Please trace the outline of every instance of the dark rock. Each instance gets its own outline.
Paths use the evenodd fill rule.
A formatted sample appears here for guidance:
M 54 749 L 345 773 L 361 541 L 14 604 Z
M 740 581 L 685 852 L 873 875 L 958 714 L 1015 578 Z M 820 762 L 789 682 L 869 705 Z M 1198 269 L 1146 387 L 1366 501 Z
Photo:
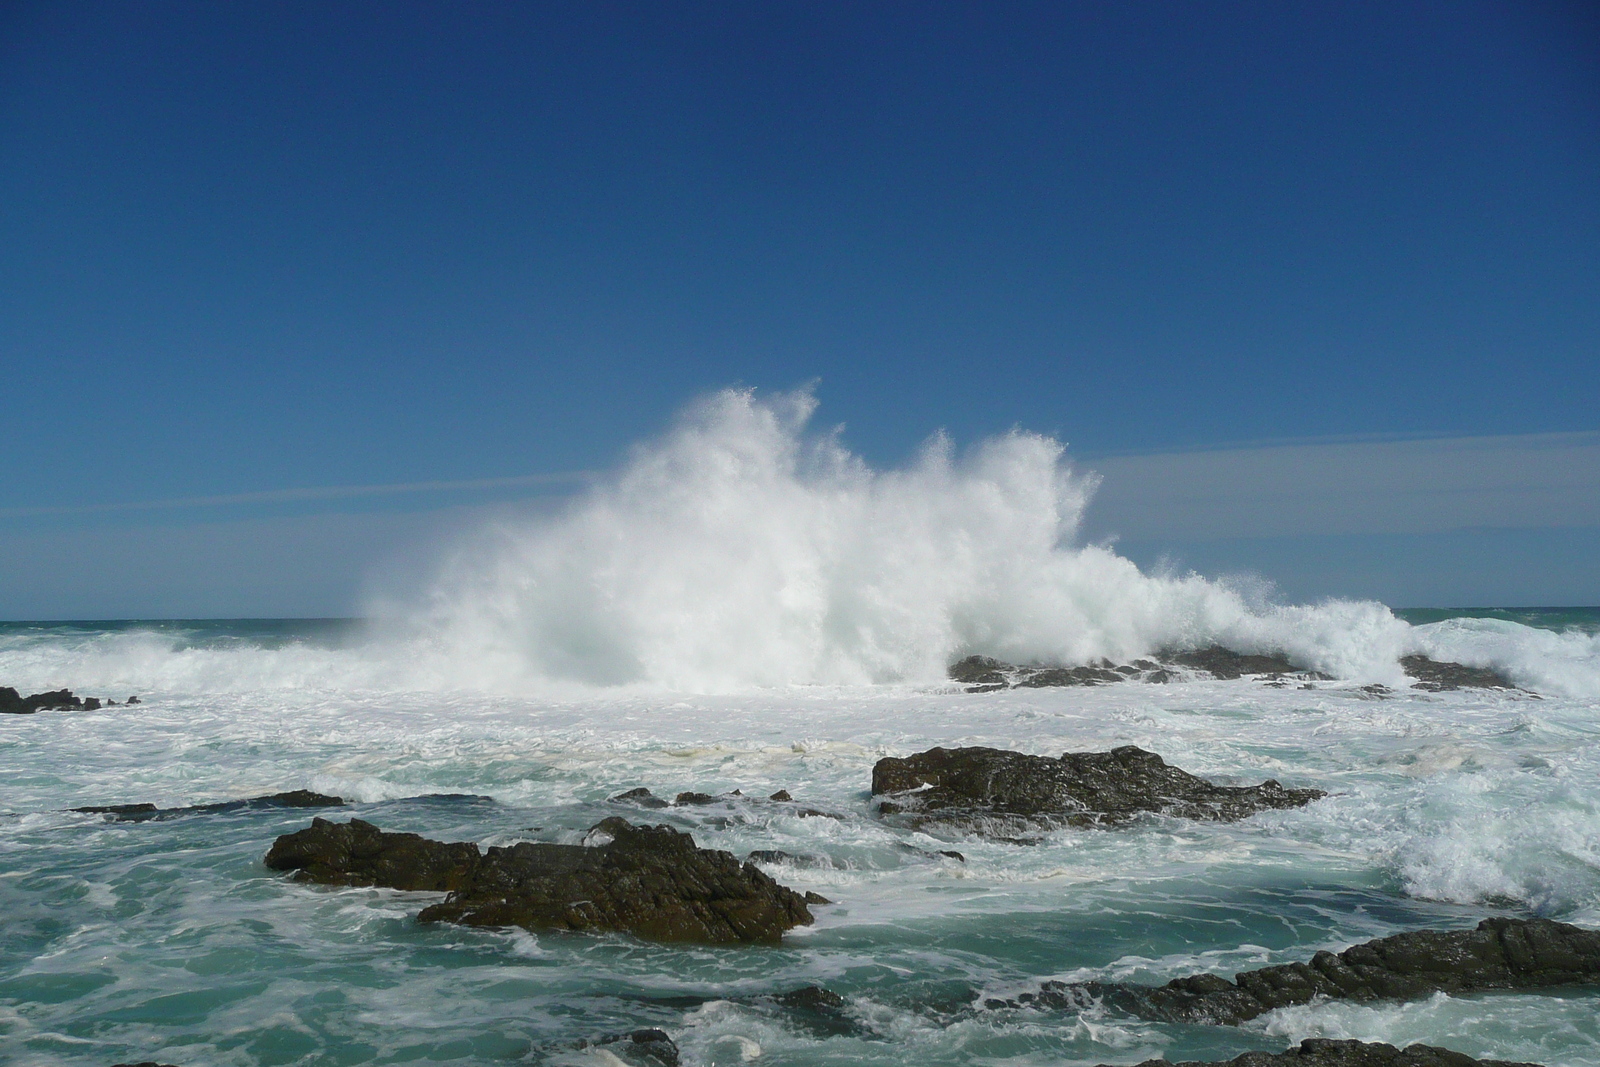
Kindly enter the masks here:
M 626 803 L 645 808 L 656 809 L 668 807 L 669 803 L 662 799 L 654 796 L 648 788 L 638 787 L 618 794 L 609 798 L 610 803 Z
M 614 816 L 593 827 L 612 841 L 595 847 L 525 843 L 489 849 L 462 885 L 443 902 L 422 910 L 419 921 L 446 921 L 475 926 L 520 926 L 533 930 L 556 929 L 628 932 L 646 939 L 667 942 L 726 943 L 735 942 L 778 943 L 784 930 L 813 922 L 804 898 L 747 863 L 742 865 L 728 852 L 696 848 L 692 836 L 667 826 L 636 826 Z
M 75 812 L 103 814 L 110 816 L 113 821 L 145 821 L 198 814 L 214 814 L 245 810 L 280 808 L 314 808 L 344 806 L 343 798 L 316 793 L 308 790 L 295 790 L 287 792 L 239 800 L 169 809 L 161 809 L 150 803 L 78 807 L 70 810 Z
M 1173 682 L 1178 676 L 1173 672 L 1163 668 L 1159 668 L 1150 671 L 1143 676 L 1143 680 L 1148 683 L 1165 684 Z
M 573 1047 L 580 1050 L 592 1047 L 603 1047 L 633 1067 L 680 1067 L 680 1050 L 665 1031 L 653 1028 L 636 1030 L 627 1034 L 611 1035 L 591 1041 L 578 1041 Z
M 781 789 L 770 795 L 768 799 L 775 802 L 792 802 L 792 797 L 787 790 Z
M 873 767 L 872 794 L 889 796 L 879 804 L 884 814 L 906 813 L 924 821 L 953 821 L 973 824 L 978 828 L 995 815 L 1077 826 L 1099 826 L 1120 824 L 1145 811 L 1213 821 L 1233 821 L 1263 810 L 1299 807 L 1326 794 L 1314 789 L 1285 789 L 1274 780 L 1250 787 L 1221 787 L 1167 764 L 1157 755 L 1131 745 L 1105 752 L 1067 753 L 1058 759 L 989 748 L 932 749 L 906 758 L 884 758 Z
M 805 898 L 725 852 L 697 848 L 691 836 L 666 826 L 636 826 L 612 816 L 590 830 L 611 839 L 597 846 L 521 843 L 480 852 L 476 844 L 435 842 L 414 834 L 385 832 L 359 819 L 338 825 L 316 818 L 310 828 L 280 837 L 266 856 L 267 867 L 296 871 L 297 880 L 350 886 L 381 885 L 400 889 L 450 891 L 445 901 L 422 910 L 420 922 L 445 921 L 474 926 L 520 926 L 533 930 L 561 929 L 629 932 L 646 939 L 671 942 L 725 943 L 738 942 L 778 943 L 784 930 L 813 922 Z
M 141 699 L 135 695 L 133 696 L 129 696 L 124 703 L 127 705 L 132 705 L 141 704 Z
M 1400 665 L 1408 676 L 1417 679 L 1412 688 L 1435 692 L 1455 691 L 1464 688 L 1496 688 L 1513 689 L 1518 688 L 1506 677 L 1494 669 L 1469 667 L 1459 663 L 1433 660 L 1423 655 L 1409 655 L 1401 658 Z
M 1297 669 L 1282 653 L 1270 655 L 1242 654 L 1220 646 L 1214 645 L 1204 649 L 1174 654 L 1168 657 L 1171 662 L 1187 667 L 1206 671 L 1218 679 L 1236 679 L 1248 674 L 1290 673 Z
M 67 689 L 34 694 L 24 697 L 20 696 L 16 689 L 8 687 L 0 687 L 0 713 L 9 714 L 32 714 L 42 710 L 75 710 L 83 708 L 83 701 Z
M 1382 684 L 1375 683 L 1359 687 L 1357 691 L 1361 694 L 1363 699 L 1387 699 L 1394 691 L 1390 688 Z
M 1307 1003 L 1318 997 L 1359 1001 L 1416 1000 L 1441 992 L 1453 995 L 1494 990 L 1533 989 L 1600 984 L 1600 932 L 1544 919 L 1490 918 L 1468 931 L 1412 931 L 1356 945 L 1339 953 L 1317 952 L 1309 962 L 1271 966 L 1237 974 L 1233 982 L 1213 974 L 1191 975 L 1154 988 L 1105 983 L 1047 983 L 1035 1001 L 1042 1006 L 1078 1006 L 1086 996 L 1149 1019 L 1166 1022 L 1236 1024 L 1278 1008 Z
M 719 798 L 713 795 L 699 792 L 687 791 L 678 793 L 673 802 L 673 806 L 702 806 L 716 803 Z
M 174 1067 L 174 1065 L 161 1064 L 154 1061 L 142 1061 L 138 1063 L 126 1063 L 113 1065 L 113 1067 Z
M 1493 1060 L 1478 1060 L 1464 1054 L 1438 1047 L 1414 1044 L 1401 1049 L 1385 1043 L 1370 1043 L 1353 1040 L 1305 1039 L 1299 1046 L 1280 1053 L 1248 1052 L 1229 1061 L 1170 1063 L 1163 1059 L 1148 1060 L 1137 1067 L 1538 1067 L 1532 1064 Z
M 806 891 L 803 895 L 804 902 L 808 905 L 831 905 L 833 901 L 813 891 Z
M 359 818 L 337 824 L 317 817 L 309 828 L 279 837 L 265 856 L 265 865 L 274 870 L 294 871 L 297 881 L 349 886 L 379 886 L 409 890 L 450 891 L 465 886 L 481 858 L 475 843 L 444 843 L 426 839 L 417 834 L 385 832 Z
M 754 850 L 748 854 L 746 862 L 814 868 L 831 866 L 831 862 L 827 856 L 810 854 L 793 854 L 780 850 Z

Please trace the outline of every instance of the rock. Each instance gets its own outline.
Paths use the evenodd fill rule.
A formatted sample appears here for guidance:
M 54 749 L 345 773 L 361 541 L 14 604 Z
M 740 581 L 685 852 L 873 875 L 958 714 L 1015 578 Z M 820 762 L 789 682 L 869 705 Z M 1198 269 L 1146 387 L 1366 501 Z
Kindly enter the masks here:
M 627 803 L 646 808 L 656 809 L 668 807 L 669 803 L 661 798 L 655 797 L 648 788 L 638 787 L 618 794 L 609 798 L 609 802 L 616 803 Z
M 1206 671 L 1218 679 L 1236 679 L 1248 674 L 1293 673 L 1297 668 L 1281 653 L 1270 655 L 1256 655 L 1242 654 L 1220 646 L 1214 645 L 1204 649 L 1173 654 L 1168 657 L 1171 662 L 1183 666 Z
M 135 695 L 133 696 L 129 696 L 124 703 L 127 705 L 132 705 L 141 704 L 141 699 Z
M 716 803 L 719 798 L 713 795 L 699 792 L 687 791 L 678 793 L 673 802 L 673 806 L 702 806 Z
M 592 1041 L 578 1041 L 572 1047 L 579 1050 L 595 1047 L 605 1048 L 620 1060 L 634 1067 L 680 1067 L 680 1050 L 665 1031 L 653 1028 L 636 1030 L 626 1034 L 606 1036 Z
M 768 797 L 769 800 L 776 802 L 792 802 L 792 797 L 788 791 L 784 789 L 780 789 Z
M 825 1038 L 836 1036 L 860 1036 L 863 1032 L 861 1025 L 847 1014 L 848 1003 L 845 998 L 837 993 L 819 986 L 808 986 L 787 993 L 757 998 L 756 1003 L 766 1002 L 783 1009 L 789 1014 L 791 1021 L 799 1023 L 814 1035 Z
M 1005 686 L 1008 682 L 1004 672 L 1016 670 L 1016 668 L 989 657 L 973 655 L 959 661 L 948 668 L 948 675 L 952 680 L 963 684 L 976 685 L 992 685 Z
M 75 812 L 110 815 L 112 821 L 146 821 L 195 814 L 213 814 L 244 810 L 253 810 L 271 808 L 317 808 L 345 805 L 343 798 L 316 793 L 308 790 L 295 790 L 286 792 L 246 799 L 170 809 L 161 809 L 150 803 L 77 807 L 71 810 Z
M 1018 687 L 1040 688 L 1064 686 L 1097 685 L 1123 681 L 1125 676 L 1114 669 L 1092 666 L 1080 666 L 1071 668 L 1048 668 L 1030 672 L 1013 683 Z
M 446 921 L 475 926 L 521 926 L 531 930 L 558 929 L 627 932 L 646 939 L 667 942 L 778 944 L 785 929 L 813 922 L 805 898 L 770 878 L 751 863 L 741 864 L 728 852 L 696 848 L 692 836 L 667 826 L 637 826 L 612 816 L 591 830 L 612 839 L 597 847 L 525 843 L 489 850 L 471 872 L 467 883 L 442 902 L 421 911 L 419 921 Z
M 0 687 L 0 713 L 11 714 L 32 714 L 42 710 L 75 710 L 83 708 L 83 701 L 67 689 L 34 694 L 26 697 L 21 697 L 16 689 L 8 687 Z
M 1326 794 L 1316 789 L 1285 789 L 1273 779 L 1254 787 L 1221 787 L 1165 763 L 1158 754 L 1124 745 L 1109 752 L 1067 753 L 1058 759 L 989 748 L 932 749 L 906 758 L 884 758 L 873 767 L 872 794 L 889 797 L 879 803 L 883 814 L 905 813 L 921 821 L 957 821 L 982 829 L 985 820 L 998 816 L 1077 826 L 1105 826 L 1123 823 L 1145 811 L 1212 821 L 1234 821 L 1263 810 L 1299 807 Z
M 1494 669 L 1469 667 L 1459 663 L 1433 660 L 1423 655 L 1409 655 L 1401 658 L 1400 665 L 1408 676 L 1417 679 L 1412 688 L 1435 692 L 1455 691 L 1464 688 L 1493 688 L 1514 689 L 1518 688 L 1506 677 Z
M 155 1061 L 142 1061 L 138 1063 L 126 1063 L 113 1065 L 113 1067 L 174 1067 L 174 1065 L 161 1064 Z
M 1401 1049 L 1385 1043 L 1371 1043 L 1354 1040 L 1306 1039 L 1299 1046 L 1280 1053 L 1248 1052 L 1229 1061 L 1170 1063 L 1163 1059 L 1148 1060 L 1137 1067 L 1537 1067 L 1537 1065 L 1494 1060 L 1478 1060 L 1464 1054 L 1433 1046 L 1414 1044 Z
M 666 826 L 637 826 L 613 816 L 593 827 L 591 837 L 605 842 L 594 846 L 523 843 L 480 851 L 475 843 L 441 843 L 406 833 L 387 833 L 357 818 L 340 825 L 316 818 L 310 828 L 279 837 L 265 858 L 270 869 L 295 871 L 296 880 L 351 886 L 379 885 L 402 889 L 448 891 L 446 900 L 422 910 L 419 922 L 447 921 L 473 926 L 521 926 L 531 930 L 565 929 L 626 932 L 655 941 L 711 943 L 778 943 L 784 930 L 813 922 L 806 899 L 726 852 L 696 848 L 691 836 Z
M 315 817 L 310 828 L 278 837 L 265 857 L 265 865 L 274 870 L 295 871 L 295 880 L 345 886 L 378 886 L 410 890 L 450 891 L 466 886 L 481 857 L 476 843 L 444 843 L 426 839 L 417 834 L 385 832 L 358 818 L 339 824 Z
M 1364 943 L 1337 953 L 1317 952 L 1310 962 L 1271 966 L 1237 974 L 1233 982 L 1213 974 L 1191 975 L 1154 988 L 1105 983 L 1047 983 L 1034 1001 L 1042 1006 L 1077 1006 L 1088 996 L 1148 1019 L 1166 1022 L 1236 1024 L 1281 1007 L 1304 1004 L 1318 997 L 1358 1001 L 1415 1000 L 1441 992 L 1454 995 L 1494 990 L 1531 989 L 1600 984 L 1600 932 L 1545 919 L 1490 918 L 1468 931 L 1412 931 Z

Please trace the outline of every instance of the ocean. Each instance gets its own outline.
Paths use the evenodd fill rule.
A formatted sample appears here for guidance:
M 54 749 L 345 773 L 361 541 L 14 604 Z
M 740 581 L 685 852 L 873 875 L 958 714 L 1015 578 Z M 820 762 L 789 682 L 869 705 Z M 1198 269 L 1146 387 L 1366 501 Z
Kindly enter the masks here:
M 995 1006 L 1052 979 L 1157 982 L 1197 972 L 1232 973 L 1415 928 L 1463 929 L 1496 914 L 1600 926 L 1600 608 L 1397 610 L 1366 601 L 1287 606 L 1248 584 L 1140 571 L 1108 546 L 1075 543 L 1076 520 L 1094 490 L 1049 439 L 1014 433 L 960 456 L 937 440 L 910 469 L 880 473 L 804 427 L 810 409 L 728 393 L 715 399 L 559 515 L 503 522 L 463 537 L 416 590 L 376 599 L 368 619 L 0 623 L 0 683 L 27 693 L 65 687 L 117 706 L 0 718 L 0 1061 L 23 1066 L 151 1061 L 181 1065 L 619 1063 L 618 1046 L 574 1046 L 651 1026 L 670 1034 L 686 1064 L 1089 1065 L 1228 1058 L 1320 1036 L 1441 1045 L 1472 1055 L 1569 1067 L 1600 1066 L 1600 989 L 1585 988 L 1281 1009 L 1237 1027 L 1149 1023 L 1095 1003 L 1074 1010 Z M 762 867 L 782 883 L 832 900 L 776 947 L 658 945 L 625 936 L 421 925 L 414 915 L 437 894 L 302 885 L 262 865 L 267 847 L 317 814 L 445 840 L 574 842 L 616 813 L 670 824 L 737 856 L 777 849 L 800 859 Z M 1055 829 L 1024 842 L 903 828 L 875 815 L 869 785 L 876 760 L 937 746 L 985 745 L 1050 756 L 1132 744 L 1223 785 L 1276 780 L 1329 793 L 1306 807 L 1217 824 L 1153 815 L 1116 830 Z M 1067 666 L 1216 643 L 1245 652 L 1277 651 L 1332 678 L 1275 687 L 1253 677 L 967 692 L 944 673 L 963 654 Z M 138 802 L 177 808 L 295 789 L 345 797 L 343 810 L 245 809 L 123 823 L 71 808 Z M 1411 653 L 1502 671 L 1519 689 L 1413 690 L 1398 661 Z M 736 799 L 639 813 L 607 799 L 641 785 L 657 794 L 785 791 L 822 816 Z M 821 1026 L 760 998 L 816 984 L 842 995 L 847 1025 Z

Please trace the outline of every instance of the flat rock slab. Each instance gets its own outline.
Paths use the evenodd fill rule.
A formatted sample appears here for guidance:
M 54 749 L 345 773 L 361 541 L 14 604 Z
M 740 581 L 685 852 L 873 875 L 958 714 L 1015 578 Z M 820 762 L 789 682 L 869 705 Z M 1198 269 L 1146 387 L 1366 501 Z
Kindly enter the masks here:
M 296 871 L 296 879 L 331 884 L 449 891 L 449 897 L 419 913 L 420 922 L 446 921 L 472 926 L 627 932 L 646 939 L 665 942 L 778 944 L 784 931 L 813 921 L 806 898 L 724 851 L 697 848 L 691 835 L 663 826 L 637 826 L 612 816 L 590 830 L 592 845 L 521 843 L 480 852 L 476 844 L 435 842 L 415 834 L 387 833 L 359 819 L 338 825 L 318 818 L 310 828 L 280 837 L 266 856 L 267 867 Z
M 906 814 L 916 821 L 958 822 L 985 830 L 988 821 L 1025 820 L 1084 827 L 1115 826 L 1144 813 L 1159 813 L 1209 821 L 1234 821 L 1264 810 L 1299 807 L 1326 794 L 1316 789 L 1286 789 L 1272 779 L 1255 786 L 1221 787 L 1166 763 L 1159 755 L 1130 745 L 1105 752 L 1066 753 L 1057 758 L 979 747 L 949 749 L 935 748 L 908 757 L 880 759 L 873 769 L 872 790 L 884 815 Z
M 1436 692 L 1454 691 L 1464 688 L 1487 688 L 1516 689 L 1514 682 L 1494 669 L 1469 667 L 1455 662 L 1434 660 L 1422 655 L 1407 655 L 1399 661 L 1406 675 L 1415 679 L 1412 688 Z
M 1233 982 L 1212 973 L 1180 978 L 1156 988 L 1107 983 L 1047 983 L 1038 995 L 1027 994 L 1016 1003 L 1052 1007 L 1079 1007 L 1096 1000 L 1154 1021 L 1234 1025 L 1281 1007 L 1305 1004 L 1318 997 L 1362 1002 L 1421 999 L 1437 993 L 1462 994 L 1491 991 L 1600 985 L 1600 932 L 1546 919 L 1490 918 L 1467 931 L 1412 931 L 1363 943 L 1338 953 L 1318 952 L 1310 962 L 1279 965 L 1238 973 Z
M 1229 1061 L 1171 1063 L 1163 1059 L 1148 1060 L 1137 1067 L 1536 1067 L 1536 1065 L 1508 1061 L 1482 1060 L 1439 1047 L 1416 1044 L 1401 1048 L 1392 1045 L 1351 1040 L 1305 1039 L 1299 1046 L 1280 1053 L 1250 1052 Z

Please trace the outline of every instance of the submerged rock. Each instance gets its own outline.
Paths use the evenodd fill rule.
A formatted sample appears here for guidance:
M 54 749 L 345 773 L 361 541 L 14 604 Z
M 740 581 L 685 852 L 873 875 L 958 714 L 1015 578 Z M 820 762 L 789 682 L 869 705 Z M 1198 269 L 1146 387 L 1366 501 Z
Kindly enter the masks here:
M 604 1048 L 618 1059 L 634 1067 L 680 1067 L 680 1050 L 665 1031 L 653 1028 L 636 1030 L 626 1034 L 610 1035 L 592 1041 L 580 1040 L 571 1047 L 580 1050 L 596 1047 Z
M 1228 1061 L 1171 1063 L 1163 1058 L 1145 1061 L 1137 1067 L 1538 1067 L 1532 1064 L 1493 1060 L 1481 1060 L 1443 1048 L 1418 1044 L 1400 1048 L 1384 1043 L 1372 1043 L 1353 1040 L 1305 1039 L 1299 1046 L 1280 1053 L 1249 1052 Z
M 75 812 L 108 815 L 112 821 L 145 821 L 197 814 L 212 814 L 244 810 L 275 808 L 316 808 L 342 806 L 346 803 L 344 799 L 307 790 L 296 790 L 252 798 L 201 805 L 164 809 L 150 803 L 77 807 L 70 810 Z
M 872 790 L 884 814 L 908 814 L 920 822 L 953 821 L 984 829 L 985 820 L 1015 818 L 1078 826 L 1108 826 L 1125 822 L 1141 813 L 1153 812 L 1211 821 L 1234 821 L 1263 810 L 1299 807 L 1326 794 L 1316 789 L 1286 789 L 1272 779 L 1258 786 L 1222 787 L 1166 764 L 1159 755 L 1128 745 L 1107 752 L 1065 753 L 1059 759 L 990 748 L 936 748 L 905 758 L 884 758 L 873 767 Z
M 1317 952 L 1309 963 L 1282 964 L 1239 973 L 1232 982 L 1211 973 L 1179 978 L 1157 988 L 1107 983 L 1047 983 L 1038 994 L 1019 999 L 1018 1004 L 1077 1008 L 1094 999 L 1155 1021 L 1234 1025 L 1281 1007 L 1305 1004 L 1318 997 L 1358 1001 L 1413 1000 L 1433 995 L 1600 984 L 1600 932 L 1545 919 L 1490 918 L 1468 931 L 1412 931 L 1363 943 L 1337 953 Z
M 1464 688 L 1494 688 L 1513 689 L 1517 688 L 1508 678 L 1499 672 L 1488 668 L 1476 668 L 1449 661 L 1436 661 L 1422 655 L 1407 655 L 1399 661 L 1406 675 L 1416 679 L 1411 688 L 1435 692 L 1455 691 Z
M 396 888 L 450 891 L 445 901 L 423 909 L 417 918 L 422 922 L 444 921 L 473 926 L 519 926 L 532 930 L 562 929 L 626 932 L 655 941 L 713 943 L 751 942 L 777 944 L 785 930 L 813 922 L 805 897 L 779 884 L 755 867 L 724 852 L 696 847 L 691 836 L 666 826 L 637 826 L 613 816 L 591 829 L 592 846 L 524 842 L 480 853 L 476 843 L 437 843 L 414 834 L 386 833 L 358 819 L 339 825 L 317 818 L 310 828 L 280 837 L 265 858 L 271 869 L 296 871 L 296 879 L 339 885 L 380 885 Z

